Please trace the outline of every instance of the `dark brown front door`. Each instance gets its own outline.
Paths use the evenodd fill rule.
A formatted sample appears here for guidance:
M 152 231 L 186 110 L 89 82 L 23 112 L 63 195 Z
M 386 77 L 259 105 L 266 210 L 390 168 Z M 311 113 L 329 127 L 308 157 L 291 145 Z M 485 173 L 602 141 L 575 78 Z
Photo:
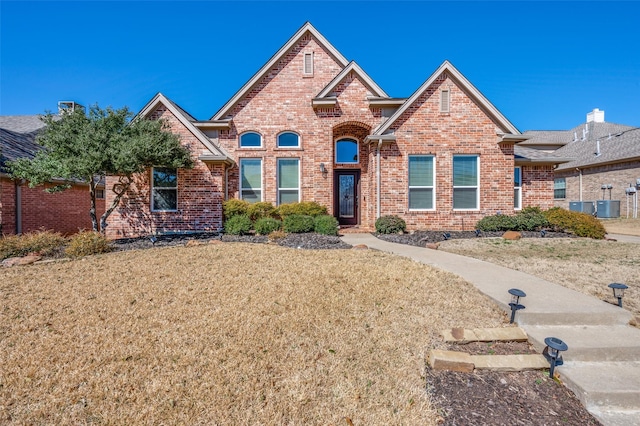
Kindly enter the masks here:
M 360 170 L 336 170 L 334 177 L 334 209 L 335 215 L 338 220 L 340 225 L 357 225 L 359 222 L 359 200 L 358 193 L 360 174 Z

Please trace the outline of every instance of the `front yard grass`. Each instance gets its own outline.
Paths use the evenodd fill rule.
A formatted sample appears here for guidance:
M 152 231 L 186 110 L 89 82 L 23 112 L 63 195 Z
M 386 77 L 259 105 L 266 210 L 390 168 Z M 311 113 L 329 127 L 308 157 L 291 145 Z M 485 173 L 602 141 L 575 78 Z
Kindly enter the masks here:
M 66 262 L 0 269 L 0 423 L 31 424 L 344 424 L 347 417 L 355 424 L 435 424 L 439 416 L 425 391 L 425 355 L 439 343 L 438 333 L 445 328 L 464 326 L 489 327 L 504 325 L 504 314 L 474 288 L 457 277 L 402 258 L 367 250 L 299 250 L 259 244 L 220 243 L 189 247 L 175 247 L 111 253 Z

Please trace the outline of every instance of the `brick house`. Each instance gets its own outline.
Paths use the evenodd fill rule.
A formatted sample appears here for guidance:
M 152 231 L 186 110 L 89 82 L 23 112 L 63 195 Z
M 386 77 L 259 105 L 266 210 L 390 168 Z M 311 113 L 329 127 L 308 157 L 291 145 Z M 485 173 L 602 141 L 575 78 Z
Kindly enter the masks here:
M 89 213 L 90 204 L 88 184 L 74 183 L 70 189 L 57 193 L 49 193 L 44 190 L 57 184 L 54 182 L 31 188 L 24 182 L 11 179 L 6 168 L 6 162 L 22 158 L 32 158 L 41 147 L 36 142 L 37 133 L 43 128 L 44 124 L 38 115 L 26 115 L 24 116 L 0 116 L 0 235 L 20 234 L 45 229 L 67 234 L 77 233 L 79 229 L 91 229 L 92 225 Z M 104 196 L 104 186 L 99 186 L 98 192 L 103 198 L 96 200 L 97 215 L 101 215 L 105 211 Z
M 586 122 L 569 130 L 559 131 L 528 131 L 523 134 L 529 139 L 519 144 L 523 147 L 533 147 L 550 152 L 555 156 L 566 159 L 554 169 L 554 205 L 568 209 L 571 201 L 597 201 L 603 199 L 620 200 L 620 215 L 626 215 L 627 201 L 632 207 L 634 194 L 628 192 L 629 188 L 640 190 L 640 128 L 608 122 L 605 121 L 605 111 L 595 109 L 586 115 Z M 603 189 L 604 186 L 612 188 Z
M 527 139 L 447 60 L 408 99 L 392 98 L 369 77 L 359 65 L 346 60 L 311 24 L 306 23 L 271 58 L 210 120 L 199 121 L 161 94 L 157 94 L 140 112 L 138 116 L 165 119 L 193 154 L 197 165 L 191 170 L 155 168 L 138 178 L 136 184 L 110 217 L 106 235 L 112 238 L 171 232 L 191 232 L 220 229 L 222 225 L 221 203 L 230 197 L 276 204 L 298 201 L 315 201 L 326 206 L 342 225 L 372 230 L 378 216 L 394 214 L 403 217 L 410 229 L 473 229 L 476 222 L 485 215 L 501 212 L 508 214 L 529 205 L 547 208 L 553 205 L 553 167 L 560 161 L 552 155 L 534 148 L 519 148 L 516 144 Z

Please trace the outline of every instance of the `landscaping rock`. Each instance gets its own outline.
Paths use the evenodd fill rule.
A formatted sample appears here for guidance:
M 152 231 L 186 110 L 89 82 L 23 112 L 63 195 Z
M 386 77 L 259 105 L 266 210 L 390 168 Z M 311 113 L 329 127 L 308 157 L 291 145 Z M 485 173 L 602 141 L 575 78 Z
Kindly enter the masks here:
M 353 250 L 367 250 L 368 248 L 368 246 L 364 244 L 357 244 L 352 247 Z
M 429 365 L 435 370 L 443 370 L 472 373 L 475 367 L 471 357 L 468 353 L 454 351 L 432 350 L 429 356 Z
M 522 234 L 520 232 L 514 231 L 507 231 L 503 234 L 502 238 L 506 239 L 507 240 L 518 240 L 522 238 Z
M 427 243 L 425 247 L 430 249 L 437 250 L 439 247 L 439 243 Z
M 22 257 L 14 257 L 8 258 L 2 261 L 2 266 L 7 267 L 18 266 L 31 264 L 38 261 L 42 259 L 42 256 L 36 255 L 30 255 Z

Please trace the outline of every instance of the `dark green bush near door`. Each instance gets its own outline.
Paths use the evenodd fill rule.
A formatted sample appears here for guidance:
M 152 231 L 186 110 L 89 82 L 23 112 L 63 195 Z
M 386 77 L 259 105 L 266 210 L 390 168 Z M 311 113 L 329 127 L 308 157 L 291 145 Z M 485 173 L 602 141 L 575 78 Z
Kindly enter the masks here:
M 292 214 L 285 217 L 283 221 L 283 227 L 285 232 L 292 233 L 299 233 L 312 232 L 314 229 L 314 220 L 313 216 L 305 215 Z
M 265 217 L 258 219 L 255 223 L 254 227 L 257 234 L 262 235 L 267 235 L 271 233 L 280 229 L 282 225 L 282 222 L 276 219 L 269 217 Z
M 242 235 L 246 234 L 250 232 L 252 228 L 252 223 L 248 215 L 244 214 L 240 214 L 231 217 L 225 221 L 224 226 L 224 233 L 232 235 Z
M 331 235 L 333 236 L 338 235 L 339 224 L 336 218 L 332 216 L 328 215 L 320 215 L 315 218 L 314 231 L 319 234 L 326 235 Z
M 375 224 L 376 232 L 383 234 L 389 234 L 403 232 L 406 230 L 406 223 L 403 219 L 396 215 L 389 215 L 385 216 L 382 216 L 376 220 Z

